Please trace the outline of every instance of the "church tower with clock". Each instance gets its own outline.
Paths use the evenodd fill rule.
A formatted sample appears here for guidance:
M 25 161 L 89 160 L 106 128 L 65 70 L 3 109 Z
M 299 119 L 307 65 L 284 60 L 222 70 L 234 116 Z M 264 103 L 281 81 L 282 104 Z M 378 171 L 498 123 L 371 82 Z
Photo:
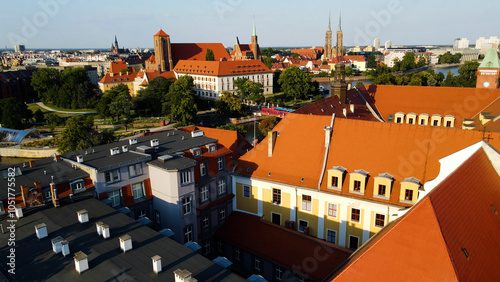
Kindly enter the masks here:
M 496 49 L 490 49 L 483 60 L 478 69 L 476 73 L 477 79 L 476 88 L 485 88 L 496 89 L 499 87 L 500 69 L 500 62 L 498 54 Z

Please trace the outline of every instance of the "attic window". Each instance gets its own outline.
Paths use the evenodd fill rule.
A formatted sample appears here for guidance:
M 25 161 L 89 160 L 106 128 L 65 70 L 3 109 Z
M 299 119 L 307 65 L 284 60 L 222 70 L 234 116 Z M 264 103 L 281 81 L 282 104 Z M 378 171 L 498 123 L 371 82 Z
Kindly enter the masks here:
M 465 249 L 467 248 L 463 248 L 461 249 L 464 254 L 467 260 L 469 258 L 469 254 L 467 250 Z
M 250 172 L 250 168 L 248 166 L 247 171 L 248 172 Z
M 302 183 L 305 179 L 303 176 L 301 179 L 301 181 Z
M 268 176 L 272 176 L 271 175 L 272 172 L 269 172 L 268 175 Z
M 495 214 L 498 214 L 497 211 L 496 207 L 492 204 L 491 203 L 491 207 Z

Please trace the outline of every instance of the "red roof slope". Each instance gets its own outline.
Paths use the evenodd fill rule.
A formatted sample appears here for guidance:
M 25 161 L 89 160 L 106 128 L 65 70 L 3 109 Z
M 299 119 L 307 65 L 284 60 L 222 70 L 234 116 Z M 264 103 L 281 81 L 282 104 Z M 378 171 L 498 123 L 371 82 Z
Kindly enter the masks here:
M 500 263 L 500 221 L 494 209 L 500 207 L 500 178 L 484 150 L 480 149 L 442 182 L 427 196 L 405 215 L 389 225 L 376 235 L 352 256 L 347 263 L 336 275 L 335 281 L 405 281 L 409 280 L 428 281 L 500 281 L 500 273 L 497 268 Z
M 171 48 L 173 64 L 176 65 L 179 60 L 198 60 L 205 61 L 207 49 L 211 49 L 213 52 L 215 61 L 219 61 L 222 59 L 228 60 L 230 57 L 227 51 L 221 43 L 171 43 Z
M 371 103 L 375 103 L 383 117 L 387 121 L 390 114 L 394 114 L 397 112 L 402 112 L 406 114 L 412 112 L 417 114 L 426 113 L 430 115 L 435 114 L 440 114 L 441 116 L 452 115 L 457 119 L 459 127 L 463 118 L 471 118 L 481 111 L 493 101 L 500 96 L 500 89 L 486 89 L 451 87 L 410 86 L 378 85 L 370 85 L 368 90 L 371 99 L 367 97 Z
M 162 37 L 166 37 L 169 36 L 169 35 L 165 33 L 161 28 L 158 33 L 154 35 L 154 37 L 158 36 Z
M 261 73 L 269 73 L 272 71 L 259 60 L 230 61 L 212 61 L 190 60 L 181 60 L 175 65 L 174 71 L 178 73 L 183 73 L 203 75 L 216 76 L 241 75 L 249 75 Z
M 327 188 L 326 176 L 321 182 L 321 191 L 342 194 L 347 196 L 367 199 L 402 206 L 409 206 L 399 201 L 400 189 L 392 189 L 389 201 L 373 197 L 374 177 L 386 172 L 394 177 L 394 187 L 399 187 L 399 183 L 409 177 L 416 177 L 422 184 L 437 177 L 440 169 L 440 159 L 482 140 L 484 133 L 477 131 L 468 131 L 459 129 L 374 122 L 340 118 L 335 118 L 326 167 L 326 171 L 335 166 L 344 166 L 348 171 L 340 192 Z M 331 125 L 331 117 L 290 113 L 273 129 L 280 133 L 276 140 L 272 157 L 268 157 L 268 142 L 266 138 L 252 150 L 240 158 L 236 172 L 240 174 L 275 182 L 313 189 L 317 189 L 322 169 L 325 150 L 325 127 Z M 349 193 L 349 173 L 360 169 L 367 171 L 369 175 L 364 195 Z M 492 133 L 493 139 L 489 142 L 496 148 L 500 148 L 500 134 Z
M 340 247 L 298 232 L 290 230 L 263 220 L 259 217 L 239 212 L 232 212 L 226 221 L 216 233 L 215 236 L 222 240 L 258 256 L 291 270 L 297 267 L 312 280 L 319 281 L 323 280 L 343 262 L 348 258 L 352 251 Z M 328 255 L 327 259 L 319 260 L 315 260 L 317 267 L 302 267 L 305 259 L 317 257 L 319 252 L 322 255 Z

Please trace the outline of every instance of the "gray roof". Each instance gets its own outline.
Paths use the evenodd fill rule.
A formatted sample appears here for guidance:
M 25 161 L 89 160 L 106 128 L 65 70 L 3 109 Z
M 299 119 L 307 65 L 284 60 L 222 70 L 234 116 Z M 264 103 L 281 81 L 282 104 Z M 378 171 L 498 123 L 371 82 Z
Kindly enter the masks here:
M 119 212 L 96 199 L 90 198 L 57 208 L 49 207 L 27 214 L 16 222 L 16 275 L 12 277 L 2 269 L 8 280 L 15 281 L 39 281 L 43 280 L 66 281 L 175 281 L 173 272 L 177 269 L 189 271 L 199 281 L 242 281 L 245 280 L 200 255 Z M 52 251 L 51 240 L 59 235 L 69 242 L 70 254 L 65 257 L 60 253 L 56 254 Z M 88 256 L 89 269 L 79 275 L 75 269 L 73 256 L 80 251 Z M 106 240 L 96 234 L 96 224 L 99 220 L 110 226 L 110 238 Z M 133 249 L 124 253 L 120 249 L 119 237 L 127 234 L 131 236 Z M 49 236 L 40 240 L 36 238 L 34 226 L 45 222 Z M 152 257 L 157 255 L 161 256 L 162 272 L 157 275 L 153 273 Z M 89 212 L 89 222 L 80 225 L 77 218 L 77 211 L 85 209 Z M 1 254 L 8 254 L 7 238 L 8 233 L 1 235 L 0 248 Z M 2 255 L 0 259 L 0 264 L 3 268 L 7 268 L 7 255 Z M 3 227 L 8 226 L 7 220 L 2 220 Z
M 136 144 L 130 145 L 128 140 L 124 140 L 83 150 L 78 151 L 65 154 L 63 157 L 76 161 L 78 155 L 83 155 L 83 164 L 90 166 L 102 172 L 108 170 L 143 161 L 154 160 L 159 156 L 187 150 L 195 147 L 199 147 L 211 143 L 217 142 L 217 140 L 206 136 L 192 137 L 190 133 L 182 132 L 184 131 L 172 130 L 174 131 L 165 132 L 142 137 L 137 137 L 138 141 Z M 151 147 L 150 141 L 157 138 L 160 144 L 149 152 L 145 153 L 136 149 L 139 147 Z M 119 147 L 121 153 L 113 156 L 109 153 L 111 148 Z M 122 147 L 124 145 L 128 147 L 128 152 L 122 153 Z
M 154 160 L 148 163 L 148 165 L 151 165 L 169 171 L 178 171 L 192 167 L 196 166 L 197 162 L 195 160 L 178 156 L 173 156 L 173 158 L 163 161 L 159 159 Z
M 7 195 L 8 179 L 4 179 L 3 175 L 3 171 L 8 170 L 9 167 L 14 168 L 19 168 L 22 174 L 15 177 L 15 194 L 20 196 L 20 185 L 26 185 L 29 187 L 34 187 L 34 181 L 40 181 L 43 188 L 49 187 L 51 182 L 55 183 L 56 185 L 84 178 L 89 177 L 89 173 L 77 168 L 73 168 L 71 163 L 60 161 L 56 162 L 51 158 L 45 158 L 41 159 L 34 160 L 35 165 L 31 168 L 28 163 L 22 163 L 11 165 L 4 165 L 0 166 L 0 172 L 2 172 L 0 176 L 0 199 L 6 199 Z

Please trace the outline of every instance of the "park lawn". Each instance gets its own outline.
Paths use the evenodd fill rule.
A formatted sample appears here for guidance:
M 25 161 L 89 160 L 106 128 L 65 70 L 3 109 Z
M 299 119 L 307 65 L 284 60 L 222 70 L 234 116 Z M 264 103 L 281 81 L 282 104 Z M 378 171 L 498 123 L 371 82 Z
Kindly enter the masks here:
M 44 105 L 54 110 L 62 111 L 75 112 L 86 112 L 95 111 L 95 109 L 72 109 L 62 108 L 52 104 L 48 103 L 44 103 Z
M 30 103 L 32 104 L 27 104 L 29 111 L 30 109 L 33 113 L 35 112 L 39 109 L 44 113 L 50 112 L 49 111 L 43 108 L 42 108 L 35 103 Z

